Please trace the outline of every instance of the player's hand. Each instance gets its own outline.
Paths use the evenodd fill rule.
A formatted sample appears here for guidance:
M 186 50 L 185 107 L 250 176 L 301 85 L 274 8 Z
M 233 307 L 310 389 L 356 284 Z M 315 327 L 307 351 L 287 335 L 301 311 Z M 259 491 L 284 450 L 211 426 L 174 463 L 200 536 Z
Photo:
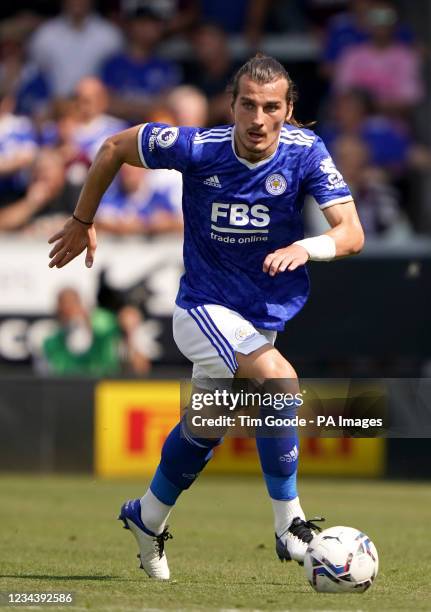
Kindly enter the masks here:
M 65 224 L 62 230 L 58 232 L 49 238 L 48 243 L 55 245 L 49 254 L 51 260 L 48 267 L 52 267 L 62 268 L 86 249 L 85 263 L 88 268 L 92 267 L 97 244 L 96 237 L 96 231 L 94 225 L 86 226 L 71 217 Z
M 287 247 L 277 250 L 267 255 L 263 264 L 263 271 L 271 276 L 274 276 L 279 273 L 287 271 L 285 270 L 293 271 L 300 266 L 305 264 L 309 258 L 309 254 L 302 245 L 292 244 Z

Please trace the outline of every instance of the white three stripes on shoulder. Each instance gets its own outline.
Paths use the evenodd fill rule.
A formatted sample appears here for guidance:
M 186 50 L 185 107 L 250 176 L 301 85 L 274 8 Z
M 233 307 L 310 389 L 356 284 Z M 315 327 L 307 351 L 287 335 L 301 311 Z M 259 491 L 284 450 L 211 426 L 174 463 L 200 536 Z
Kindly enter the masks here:
M 227 128 L 226 130 L 220 131 L 210 130 L 204 133 L 199 133 L 195 135 L 194 141 L 195 143 L 214 142 L 226 141 L 231 139 L 231 128 Z
M 195 135 L 196 138 L 200 138 L 208 136 L 217 135 L 225 135 L 231 132 L 232 128 L 230 125 L 229 127 L 223 128 L 211 128 L 207 130 L 200 132 Z
M 298 134 L 302 136 L 307 139 L 314 139 L 315 137 L 315 135 L 309 135 L 305 133 L 303 129 L 288 129 L 287 127 L 283 127 L 281 131 L 286 132 L 290 134 Z
M 304 142 L 308 142 L 313 143 L 315 139 L 315 136 L 309 136 L 303 133 L 302 131 L 298 130 L 286 130 L 284 127 L 281 132 L 281 136 L 284 137 L 291 139 L 303 140 Z
M 312 146 L 315 140 L 315 136 L 310 136 L 303 134 L 303 132 L 299 130 L 288 130 L 284 127 L 281 132 L 280 138 L 280 142 L 287 144 L 295 144 L 310 147 Z
M 310 147 L 308 148 L 312 147 L 312 143 L 307 143 L 303 141 L 299 140 L 289 140 L 281 138 L 280 139 L 280 143 L 286 144 L 289 145 L 293 145 L 295 144 L 301 146 Z
M 210 138 L 203 140 L 194 140 L 194 144 L 199 144 L 216 143 L 232 141 L 230 136 L 226 138 L 217 138 L 212 139 Z

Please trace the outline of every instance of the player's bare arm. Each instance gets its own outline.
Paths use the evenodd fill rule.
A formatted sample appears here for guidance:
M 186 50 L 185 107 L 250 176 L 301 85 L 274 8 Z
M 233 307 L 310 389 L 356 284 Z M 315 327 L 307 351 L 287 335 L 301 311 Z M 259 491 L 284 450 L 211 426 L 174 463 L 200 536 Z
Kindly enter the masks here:
M 330 206 L 322 211 L 331 227 L 331 228 L 326 234 L 334 239 L 336 246 L 336 257 L 344 257 L 357 254 L 362 250 L 365 240 L 363 229 L 357 213 L 356 207 L 353 200 L 351 202 Z
M 287 270 L 292 271 L 304 264 L 310 259 L 323 260 L 327 261 L 336 258 L 357 254 L 362 250 L 364 242 L 364 233 L 353 200 L 346 203 L 334 205 L 323 210 L 325 216 L 331 227 L 329 231 L 320 236 L 299 241 L 267 255 L 263 264 L 263 271 L 272 276 Z
M 114 178 L 123 163 L 138 166 L 142 166 L 137 149 L 137 134 L 140 126 L 137 126 L 121 132 L 107 139 L 100 149 L 90 169 L 73 215 L 65 224 L 62 230 L 50 237 L 49 244 L 55 244 L 49 255 L 51 260 L 48 266 L 62 268 L 86 249 L 87 249 L 85 261 L 87 268 L 92 266 L 97 245 L 95 228 L 93 224 L 93 220 L 102 197 Z

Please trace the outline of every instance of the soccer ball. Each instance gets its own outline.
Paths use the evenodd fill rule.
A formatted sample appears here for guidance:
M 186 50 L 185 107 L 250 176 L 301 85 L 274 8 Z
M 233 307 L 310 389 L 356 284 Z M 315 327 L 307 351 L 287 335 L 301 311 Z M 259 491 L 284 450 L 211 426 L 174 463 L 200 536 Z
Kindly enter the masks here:
M 367 535 L 354 528 L 341 526 L 337 526 L 326 529 L 314 537 L 310 543 L 305 555 L 304 566 L 307 578 L 311 585 L 316 591 L 333 593 L 348 592 L 363 592 L 371 586 L 378 572 L 378 556 L 377 551 L 373 543 Z

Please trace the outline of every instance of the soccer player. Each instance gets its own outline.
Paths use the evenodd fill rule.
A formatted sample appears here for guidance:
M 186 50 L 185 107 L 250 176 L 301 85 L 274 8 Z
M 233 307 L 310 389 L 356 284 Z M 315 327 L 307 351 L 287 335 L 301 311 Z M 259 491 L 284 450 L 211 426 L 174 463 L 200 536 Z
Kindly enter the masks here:
M 185 273 L 181 279 L 173 320 L 174 338 L 179 348 L 193 363 L 193 380 L 208 380 L 238 377 L 256 380 L 278 379 L 295 380 L 297 376 L 293 366 L 273 346 L 276 335 L 307 301 L 308 281 L 305 265 L 308 260 L 325 261 L 358 253 L 363 246 L 364 236 L 350 192 L 320 139 L 310 130 L 301 128 L 293 118 L 294 88 L 291 79 L 281 64 L 273 58 L 257 55 L 242 66 L 234 77 L 232 88 L 233 124 L 209 129 L 178 127 L 152 123 L 132 128 L 106 139 L 90 170 L 74 214 L 61 231 L 51 237 L 50 266 L 61 268 L 86 249 L 86 265 L 91 268 L 96 248 L 96 235 L 93 220 L 100 199 L 123 163 L 153 168 L 174 168 L 183 174 L 184 252 Z M 222 440 L 193 436 L 183 418 L 165 440 L 159 466 L 144 497 L 123 504 L 120 517 L 136 537 L 140 551 L 141 567 L 154 579 L 168 579 L 170 574 L 163 545 L 170 536 L 166 527 L 167 518 L 181 493 L 189 488 L 211 457 L 213 449 Z M 268 492 L 273 506 L 277 553 L 280 559 L 302 561 L 315 526 L 305 518 L 297 493 L 298 439 L 291 429 L 288 436 L 273 438 L 257 436 L 257 447 Z M 303 239 L 302 208 L 306 194 L 313 195 L 331 227 L 324 235 Z

